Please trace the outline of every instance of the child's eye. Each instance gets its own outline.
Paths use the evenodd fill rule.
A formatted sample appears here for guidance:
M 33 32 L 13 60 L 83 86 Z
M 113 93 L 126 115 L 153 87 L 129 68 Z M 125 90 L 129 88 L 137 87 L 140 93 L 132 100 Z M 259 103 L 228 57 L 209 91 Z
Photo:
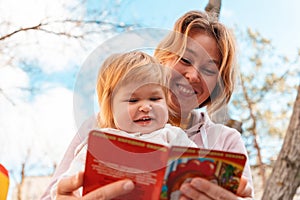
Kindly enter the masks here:
M 153 97 L 149 99 L 152 101 L 157 101 L 162 99 L 162 97 Z
M 137 99 L 129 99 L 128 102 L 133 103 L 137 102 L 139 100 Z
M 182 57 L 180 60 L 180 62 L 181 62 L 185 65 L 191 65 L 191 61 L 190 61 L 187 59 Z

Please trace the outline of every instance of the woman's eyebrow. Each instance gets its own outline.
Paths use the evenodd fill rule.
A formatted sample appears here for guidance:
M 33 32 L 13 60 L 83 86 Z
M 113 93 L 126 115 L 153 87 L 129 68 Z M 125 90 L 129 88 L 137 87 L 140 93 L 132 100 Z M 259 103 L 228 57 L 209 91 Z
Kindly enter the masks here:
M 216 65 L 217 66 L 221 65 L 220 64 L 220 61 L 216 59 L 214 59 L 210 57 L 209 58 L 207 62 L 210 64 L 212 63 Z M 198 57 L 197 53 L 193 49 L 187 48 L 186 47 L 186 51 L 192 54 L 193 56 Z
M 209 59 L 208 63 L 211 64 L 213 64 L 217 66 L 218 68 L 220 65 L 220 61 L 216 60 L 211 58 L 212 59 Z
M 186 48 L 186 51 L 194 55 L 195 56 L 197 56 L 197 53 L 193 50 L 189 48 Z

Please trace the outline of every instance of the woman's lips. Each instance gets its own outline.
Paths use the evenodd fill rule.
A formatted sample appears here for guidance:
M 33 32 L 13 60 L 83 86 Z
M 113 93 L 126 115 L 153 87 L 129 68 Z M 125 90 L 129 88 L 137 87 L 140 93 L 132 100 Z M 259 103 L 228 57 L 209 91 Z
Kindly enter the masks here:
M 180 84 L 176 84 L 178 91 L 180 95 L 189 97 L 195 95 L 197 95 L 198 92 L 194 90 L 193 89 L 191 86 L 188 86 Z

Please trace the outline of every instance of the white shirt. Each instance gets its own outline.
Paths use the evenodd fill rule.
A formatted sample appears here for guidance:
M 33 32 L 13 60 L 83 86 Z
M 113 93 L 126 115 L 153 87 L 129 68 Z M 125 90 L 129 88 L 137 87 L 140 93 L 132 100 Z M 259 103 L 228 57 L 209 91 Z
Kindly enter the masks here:
M 140 139 L 149 142 L 151 142 L 168 146 L 179 146 L 198 147 L 193 141 L 189 139 L 187 135 L 181 128 L 173 126 L 167 123 L 164 128 L 157 130 L 153 132 L 144 134 L 140 133 L 128 133 L 124 131 L 111 128 L 102 128 L 97 130 L 104 132 L 122 136 Z M 82 143 L 76 148 L 74 158 L 71 163 L 69 168 L 61 177 L 71 176 L 74 175 L 80 171 L 84 171 L 85 164 L 87 151 L 87 143 L 88 137 L 86 137 Z M 51 189 L 51 198 L 54 199 L 56 198 L 57 183 Z

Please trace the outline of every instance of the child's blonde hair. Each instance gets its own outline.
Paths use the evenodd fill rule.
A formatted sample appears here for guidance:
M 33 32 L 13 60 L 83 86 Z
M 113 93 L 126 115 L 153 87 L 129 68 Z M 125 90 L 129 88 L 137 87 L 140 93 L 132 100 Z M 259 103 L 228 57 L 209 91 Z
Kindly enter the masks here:
M 98 75 L 97 86 L 98 101 L 100 109 L 98 116 L 98 126 L 102 128 L 110 127 L 112 128 L 116 128 L 113 117 L 112 106 L 112 100 L 114 92 L 117 92 L 118 88 L 129 83 L 141 83 L 141 87 L 144 84 L 157 84 L 161 86 L 165 95 L 168 104 L 169 93 L 168 86 L 169 78 L 166 67 L 161 66 L 157 60 L 151 56 L 143 52 L 138 51 L 126 52 L 128 53 L 116 54 L 112 55 L 107 58 L 102 65 Z
M 203 12 L 197 11 L 189 11 L 177 20 L 172 31 L 165 39 L 161 41 L 156 50 L 154 56 L 163 64 L 169 63 L 172 61 L 174 65 L 181 59 L 185 52 L 188 38 L 191 32 L 203 32 L 209 35 L 215 39 L 217 43 L 221 57 L 222 57 L 219 69 L 219 78 L 215 88 L 208 99 L 199 106 L 200 107 L 206 106 L 209 113 L 218 110 L 224 103 L 228 103 L 231 97 L 235 83 L 235 69 L 236 65 L 235 56 L 236 51 L 235 40 L 232 32 L 214 18 Z

